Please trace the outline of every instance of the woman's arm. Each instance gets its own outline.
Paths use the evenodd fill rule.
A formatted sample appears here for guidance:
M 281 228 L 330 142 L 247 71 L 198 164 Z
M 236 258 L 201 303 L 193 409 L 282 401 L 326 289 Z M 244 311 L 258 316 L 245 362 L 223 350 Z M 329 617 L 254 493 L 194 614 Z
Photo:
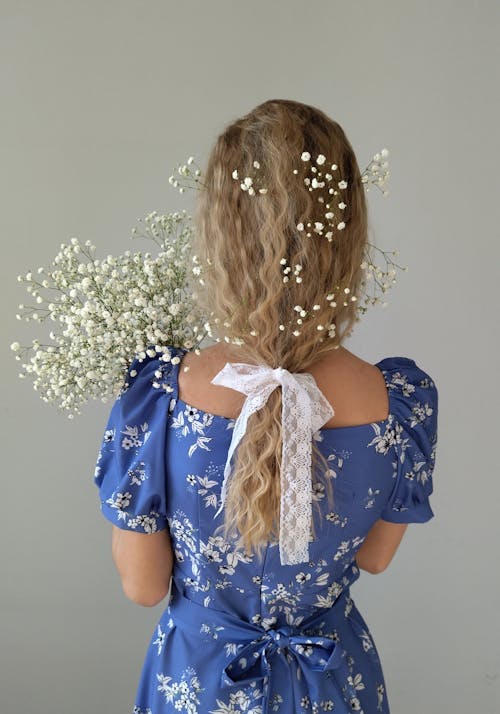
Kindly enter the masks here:
M 112 557 L 121 579 L 123 591 L 129 599 L 138 604 L 148 607 L 156 606 L 167 594 L 169 590 L 173 564 L 173 555 L 168 528 L 154 533 L 143 533 L 121 529 L 112 524 Z
M 373 574 L 381 573 L 388 567 L 405 533 L 408 524 L 398 524 L 379 519 L 373 525 L 356 554 L 356 563 L 360 569 L 364 570 Z

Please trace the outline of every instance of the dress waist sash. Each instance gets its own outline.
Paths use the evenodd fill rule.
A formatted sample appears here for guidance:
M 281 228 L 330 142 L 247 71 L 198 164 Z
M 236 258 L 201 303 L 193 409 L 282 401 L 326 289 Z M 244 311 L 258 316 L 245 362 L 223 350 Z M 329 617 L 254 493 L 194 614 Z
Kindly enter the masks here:
M 172 578 L 172 590 L 167 610 L 175 624 L 180 625 L 183 631 L 198 637 L 213 627 L 217 627 L 217 640 L 222 644 L 228 642 L 236 644 L 238 649 L 221 671 L 220 685 L 223 689 L 237 685 L 244 686 L 250 683 L 261 684 L 263 689 L 262 714 L 271 713 L 270 702 L 273 689 L 272 675 L 274 658 L 280 657 L 289 662 L 293 656 L 310 690 L 316 690 L 314 672 L 331 672 L 350 711 L 352 699 L 357 697 L 347 660 L 347 651 L 341 646 L 338 636 L 334 638 L 333 632 L 340 622 L 345 622 L 344 608 L 349 597 L 349 589 L 340 594 L 333 606 L 302 622 L 299 628 L 286 625 L 267 629 L 240 618 L 235 614 L 204 606 L 186 597 L 178 588 Z M 318 629 L 322 632 L 327 634 L 317 634 Z M 197 647 L 197 643 L 193 641 L 193 647 Z

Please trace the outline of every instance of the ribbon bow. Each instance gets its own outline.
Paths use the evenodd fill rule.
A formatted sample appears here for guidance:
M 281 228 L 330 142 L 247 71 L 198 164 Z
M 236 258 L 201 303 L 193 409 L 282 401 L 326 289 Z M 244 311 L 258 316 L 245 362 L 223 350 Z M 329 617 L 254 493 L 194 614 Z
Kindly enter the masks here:
M 283 626 L 278 629 L 270 629 L 260 638 L 254 640 L 241 648 L 224 668 L 221 677 L 221 686 L 230 687 L 236 684 L 243 685 L 248 682 L 261 680 L 264 685 L 262 711 L 267 713 L 269 709 L 270 685 L 271 672 L 277 663 L 270 664 L 274 654 L 280 654 L 285 658 L 289 652 L 294 654 L 305 676 L 308 670 L 323 672 L 327 670 L 346 669 L 346 651 L 332 638 L 317 636 L 309 636 L 298 634 L 293 634 L 291 627 Z
M 295 564 L 309 561 L 308 547 L 312 516 L 311 456 L 312 448 L 311 442 L 313 434 L 334 414 L 333 408 L 319 389 L 311 373 L 292 373 L 280 367 L 274 369 L 266 365 L 254 365 L 243 363 L 227 363 L 212 380 L 213 384 L 230 387 L 247 395 L 241 411 L 236 420 L 224 470 L 224 475 L 221 492 L 221 504 L 214 517 L 219 515 L 225 502 L 232 455 L 245 432 L 249 416 L 263 407 L 271 393 L 278 385 L 282 385 L 282 443 L 279 552 L 281 564 Z

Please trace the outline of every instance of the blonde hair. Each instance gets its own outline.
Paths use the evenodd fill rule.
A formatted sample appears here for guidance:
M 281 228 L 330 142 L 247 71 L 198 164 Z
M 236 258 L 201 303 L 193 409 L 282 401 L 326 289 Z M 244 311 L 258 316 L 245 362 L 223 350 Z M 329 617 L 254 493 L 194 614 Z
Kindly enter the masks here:
M 210 152 L 194 216 L 195 232 L 194 251 L 202 259 L 205 285 L 196 289 L 210 319 L 213 337 L 230 342 L 236 361 L 280 366 L 292 372 L 307 371 L 308 366 L 333 349 L 338 348 L 358 318 L 355 300 L 346 300 L 345 286 L 355 297 L 363 279 L 361 264 L 368 237 L 365 191 L 354 152 L 341 126 L 316 107 L 290 100 L 268 100 L 225 127 Z M 249 554 L 257 551 L 259 558 L 266 543 L 279 538 L 282 391 L 279 385 L 271 394 L 265 406 L 249 418 L 247 430 L 236 451 L 227 490 L 223 525 L 225 537 L 239 534 L 238 543 Z M 308 168 L 300 159 L 303 151 L 310 152 L 312 163 L 320 153 L 339 168 L 334 174 L 347 181 L 348 188 L 338 196 L 348 204 L 341 214 L 346 227 L 336 232 L 333 241 L 297 230 L 297 224 L 321 220 L 316 191 L 309 191 L 301 173 Z M 237 168 L 239 177 L 255 175 L 253 161 L 261 163 L 258 174 L 268 193 L 249 196 L 231 174 Z M 329 465 L 312 439 L 313 478 L 320 461 L 331 505 L 332 499 Z M 282 257 L 292 266 L 300 263 L 302 282 L 283 282 Z M 308 314 L 300 326 L 300 336 L 293 335 L 296 305 L 302 305 Z M 335 333 L 330 337 L 316 326 L 335 324 Z M 334 292 L 336 305 L 332 306 L 325 296 Z M 312 311 L 312 305 L 319 305 L 321 309 Z

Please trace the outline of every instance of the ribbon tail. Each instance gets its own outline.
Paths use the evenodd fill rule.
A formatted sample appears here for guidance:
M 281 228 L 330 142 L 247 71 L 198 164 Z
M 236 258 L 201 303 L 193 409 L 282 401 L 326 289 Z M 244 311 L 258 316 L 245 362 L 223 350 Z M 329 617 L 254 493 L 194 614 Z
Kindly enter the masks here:
M 312 516 L 312 504 L 311 493 L 312 489 L 311 470 L 311 406 L 307 395 L 302 399 L 301 388 L 287 382 L 283 386 L 284 392 L 282 408 L 282 418 L 283 430 L 281 476 L 280 521 L 280 531 L 279 544 L 281 565 L 297 564 L 309 561 L 309 538 Z M 288 409 L 289 405 L 300 403 L 302 415 L 295 420 L 293 412 Z M 303 452 L 294 464 L 293 456 L 298 452 L 293 448 L 298 443 Z
M 335 415 L 335 411 L 328 401 L 325 396 L 318 387 L 314 378 L 310 373 L 299 373 L 297 377 L 302 387 L 306 392 L 310 401 L 314 406 L 311 412 L 311 430 L 313 435 L 332 417 Z

